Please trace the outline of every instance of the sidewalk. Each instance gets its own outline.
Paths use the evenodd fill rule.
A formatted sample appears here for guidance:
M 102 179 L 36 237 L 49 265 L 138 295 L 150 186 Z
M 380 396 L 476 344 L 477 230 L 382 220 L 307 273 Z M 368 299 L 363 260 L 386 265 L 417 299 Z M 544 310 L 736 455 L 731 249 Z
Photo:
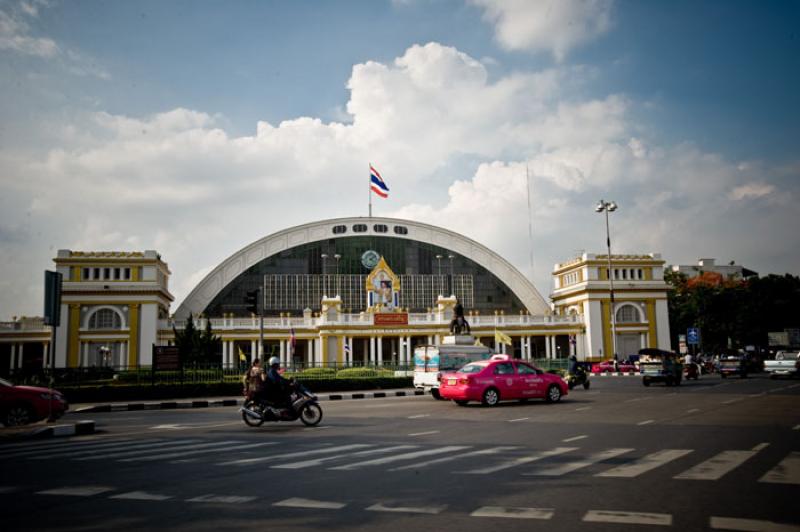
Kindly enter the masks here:
M 73 404 L 67 414 L 75 414 L 128 411 L 171 409 L 204 408 L 214 407 L 241 406 L 244 400 L 240 395 L 231 397 L 193 398 L 176 400 L 158 401 L 114 402 L 110 403 L 78 404 Z M 327 401 L 358 399 L 368 399 L 424 395 L 424 392 L 411 388 L 407 389 L 356 391 L 340 393 L 332 393 L 314 394 L 322 401 Z
M 95 422 L 91 420 L 78 420 L 74 421 L 49 423 L 42 421 L 33 424 L 17 427 L 4 427 L 0 428 L 0 445 L 7 442 L 23 441 L 33 439 L 38 439 L 93 434 L 95 431 Z

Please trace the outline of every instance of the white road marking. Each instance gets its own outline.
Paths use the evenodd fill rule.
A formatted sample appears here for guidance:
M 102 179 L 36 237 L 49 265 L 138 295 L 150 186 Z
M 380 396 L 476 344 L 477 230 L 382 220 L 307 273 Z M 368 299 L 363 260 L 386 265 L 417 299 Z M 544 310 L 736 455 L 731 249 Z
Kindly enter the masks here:
M 131 492 L 115 495 L 108 497 L 111 499 L 137 500 L 150 501 L 161 501 L 166 500 L 172 498 L 172 496 L 164 495 L 153 494 L 145 492 L 138 491 Z
M 315 455 L 332 453 L 357 449 L 361 449 L 373 446 L 369 444 L 350 444 L 340 446 L 328 447 L 320 449 L 302 451 L 298 452 L 287 453 L 244 459 L 223 462 L 216 464 L 220 466 L 237 465 L 248 465 L 256 463 L 273 461 L 277 459 L 300 457 L 305 457 Z
M 692 452 L 692 450 L 680 449 L 667 449 L 647 455 L 631 463 L 619 466 L 594 475 L 600 477 L 612 477 L 633 478 Z
M 760 451 L 764 449 L 770 445 L 769 443 L 765 442 L 758 444 L 751 449 L 754 451 Z
M 792 428 L 792 430 L 800 430 L 800 424 L 797 425 Z
M 83 461 L 117 459 L 121 460 L 140 455 L 177 451 L 189 451 L 193 449 L 205 448 L 211 446 L 220 445 L 220 442 L 204 443 L 190 445 L 186 445 L 199 440 L 177 441 L 168 442 L 167 447 L 157 449 L 150 448 L 127 451 L 114 452 L 99 454 L 77 458 L 74 459 L 77 461 Z M 229 444 L 234 442 L 222 442 Z
M 188 502 L 208 502 L 215 503 L 238 504 L 250 502 L 258 498 L 254 496 L 218 496 L 213 494 L 209 494 L 185 500 Z
M 151 426 L 150 429 L 158 430 L 161 429 L 178 430 L 182 430 L 190 428 L 190 427 L 186 425 L 174 424 L 163 424 L 161 425 Z
M 567 443 L 584 439 L 588 437 L 587 435 L 578 435 L 580 436 L 570 437 L 572 438 L 563 439 L 562 442 Z
M 742 400 L 744 398 L 734 398 L 722 402 L 721 404 L 731 404 Z
M 690 414 L 692 413 L 695 413 L 700 411 L 700 409 L 696 408 L 694 408 L 689 410 L 686 412 Z
M 478 450 L 434 459 L 422 462 L 416 462 L 412 464 L 395 468 L 389 469 L 389 471 L 395 471 L 421 468 L 433 464 L 456 460 L 472 456 L 489 455 L 516 449 L 519 448 L 514 446 L 502 446 L 491 448 Z
M 41 457 L 37 457 L 34 459 L 45 459 L 53 457 L 66 456 L 71 459 L 80 460 L 88 460 L 107 459 L 127 456 L 151 452 L 159 448 L 166 447 L 167 449 L 178 448 L 182 445 L 186 445 L 200 441 L 196 439 L 190 440 L 170 441 L 165 442 L 158 440 L 151 443 L 147 442 L 134 445 L 125 445 L 119 450 L 116 445 L 112 448 L 97 449 L 93 447 L 90 449 L 82 450 L 69 453 L 62 453 Z
M 77 443 L 61 444 L 61 446 L 50 446 L 46 448 L 39 448 L 23 451 L 17 451 L 3 456 L 3 458 L 11 458 L 31 456 L 45 454 L 50 457 L 57 452 L 62 453 L 67 451 L 74 452 L 75 449 L 100 448 L 111 447 L 129 444 L 135 440 L 115 440 L 105 443 L 92 444 L 88 443 Z M 161 440 L 144 440 L 155 442 Z
M 381 458 L 334 467 L 327 469 L 336 470 L 354 470 L 359 468 L 385 464 L 397 461 L 413 459 L 418 457 L 446 453 L 452 451 L 456 451 L 468 448 L 470 446 L 446 446 L 441 448 L 431 449 L 407 453 Z
M 466 474 L 487 474 L 514 467 L 546 458 L 577 450 L 579 448 L 573 447 L 558 447 L 553 449 L 536 453 L 532 455 L 522 457 L 493 466 L 465 471 L 456 471 L 453 473 Z
M 377 503 L 365 509 L 368 511 L 401 513 L 410 513 L 436 515 L 440 513 L 447 507 L 445 506 L 415 507 L 388 507 L 380 503 Z
M 387 447 L 337 455 L 302 461 L 275 465 L 270 467 L 273 469 L 299 469 L 316 466 L 328 461 L 332 461 L 343 458 L 349 458 L 357 456 L 366 456 L 374 454 L 381 454 L 401 450 L 417 448 L 417 445 L 396 445 L 398 446 Z
M 792 452 L 774 468 L 758 480 L 761 482 L 787 484 L 800 484 L 800 452 Z
M 704 480 L 717 480 L 745 462 L 757 453 L 757 451 L 735 450 L 724 451 L 713 457 L 673 477 L 675 479 Z
M 426 435 L 437 434 L 441 431 L 435 430 L 437 431 L 427 431 L 423 432 L 413 433 L 408 434 L 408 436 L 419 436 Z
M 554 514 L 554 509 L 548 508 L 534 508 L 512 507 L 484 506 L 472 512 L 469 516 L 476 517 L 491 517 L 547 520 L 552 518 Z
M 641 426 L 651 424 L 655 422 L 655 420 L 651 419 L 649 420 L 645 420 L 637 423 L 638 426 Z
M 416 415 L 408 416 L 408 419 L 416 419 L 421 418 L 428 417 L 431 415 L 429 414 L 420 414 Z
M 66 487 L 58 488 L 36 492 L 37 494 L 46 495 L 86 496 L 92 496 L 111 491 L 113 491 L 115 488 L 104 486 L 76 486 L 72 487 Z
M 777 523 L 771 521 L 711 516 L 710 521 L 710 528 L 713 529 L 742 531 L 759 532 L 796 532 L 800 531 L 800 526 Z
M 672 526 L 672 518 L 671 514 L 648 513 L 640 512 L 611 511 L 597 510 L 591 510 L 586 513 L 582 520 L 586 522 L 616 523 L 654 525 L 668 526 Z
M 271 504 L 272 506 L 296 508 L 321 509 L 341 509 L 347 505 L 344 503 L 298 498 L 291 498 Z
M 583 411 L 591 409 L 591 407 L 589 406 L 584 407 L 576 408 L 575 411 Z
M 515 422 L 524 421 L 530 419 L 529 417 L 523 417 L 525 418 L 520 418 L 508 420 L 508 422 Z
M 582 460 L 578 460 L 547 468 L 540 469 L 529 473 L 522 473 L 526 476 L 560 476 L 621 455 L 633 451 L 633 448 L 615 448 L 595 453 Z
M 174 458 L 181 458 L 186 456 L 193 455 L 217 452 L 227 452 L 233 450 L 238 450 L 272 445 L 276 445 L 277 442 L 268 442 L 243 445 L 237 445 L 234 447 L 229 447 L 229 442 L 218 442 L 215 447 L 205 449 L 193 450 L 188 452 L 183 450 L 171 454 L 140 457 L 123 459 L 118 461 L 125 462 L 148 461 L 166 460 Z

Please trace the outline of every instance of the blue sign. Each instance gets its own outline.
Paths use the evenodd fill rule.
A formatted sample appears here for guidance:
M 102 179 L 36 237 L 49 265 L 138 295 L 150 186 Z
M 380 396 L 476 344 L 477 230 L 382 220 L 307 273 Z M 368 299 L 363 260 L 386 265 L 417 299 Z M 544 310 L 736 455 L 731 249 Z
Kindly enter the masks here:
M 696 345 L 700 343 L 700 332 L 698 328 L 687 328 L 687 343 L 691 345 Z

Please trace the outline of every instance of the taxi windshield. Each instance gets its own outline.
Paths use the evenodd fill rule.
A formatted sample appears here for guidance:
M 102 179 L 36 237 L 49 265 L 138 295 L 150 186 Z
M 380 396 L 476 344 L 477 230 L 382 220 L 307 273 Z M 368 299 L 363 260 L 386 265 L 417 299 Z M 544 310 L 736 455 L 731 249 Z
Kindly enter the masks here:
M 477 373 L 484 369 L 485 364 L 477 363 L 470 363 L 461 368 L 457 373 L 463 373 L 470 374 Z

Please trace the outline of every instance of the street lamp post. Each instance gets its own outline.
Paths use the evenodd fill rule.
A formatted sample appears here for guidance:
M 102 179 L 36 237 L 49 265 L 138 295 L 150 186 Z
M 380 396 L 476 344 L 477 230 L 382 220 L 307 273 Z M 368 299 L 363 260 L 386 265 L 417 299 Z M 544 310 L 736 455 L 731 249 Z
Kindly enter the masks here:
M 612 332 L 612 343 L 613 355 L 615 359 L 617 355 L 616 336 L 615 304 L 613 278 L 613 274 L 611 264 L 611 247 L 610 236 L 609 213 L 617 210 L 618 206 L 614 201 L 608 202 L 601 199 L 595 208 L 596 212 L 601 213 L 605 213 L 607 240 L 608 277 L 610 286 L 610 320 Z
M 440 284 L 441 282 L 441 259 L 444 257 L 440 254 L 438 254 L 434 257 L 437 259 L 438 271 L 438 280 Z
M 339 262 L 341 258 L 341 255 L 337 253 L 338 254 L 334 254 L 334 257 L 336 261 L 336 265 L 335 288 L 336 296 L 339 296 L 340 289 L 339 284 L 340 286 L 339 279 Z
M 454 294 L 454 278 L 453 263 L 454 255 L 450 254 L 449 253 L 448 257 L 450 265 L 450 277 L 449 281 L 450 287 L 450 295 L 453 296 Z
M 323 253 L 321 257 L 323 261 L 322 278 L 323 284 L 323 298 L 327 298 L 326 281 L 326 263 L 328 256 L 327 254 Z

